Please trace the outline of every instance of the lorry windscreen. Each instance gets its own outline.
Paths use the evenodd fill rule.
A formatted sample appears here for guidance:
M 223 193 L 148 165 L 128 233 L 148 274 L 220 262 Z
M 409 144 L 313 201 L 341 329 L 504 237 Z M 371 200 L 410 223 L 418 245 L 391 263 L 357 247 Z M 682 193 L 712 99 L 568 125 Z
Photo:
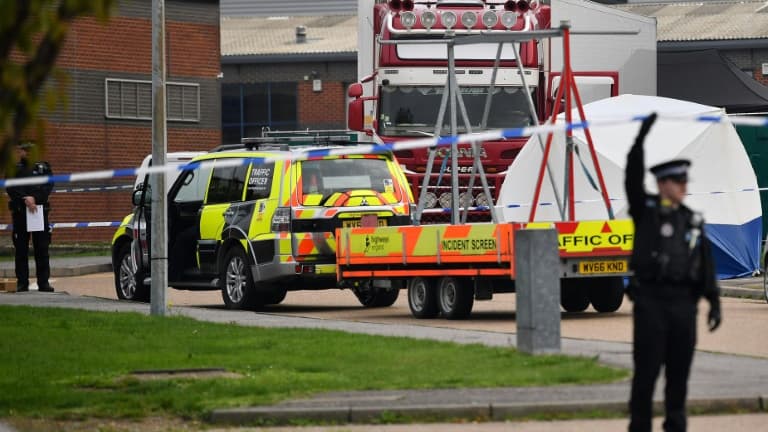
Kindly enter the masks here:
M 381 86 L 379 97 L 378 132 L 380 136 L 421 136 L 434 133 L 434 126 L 437 120 L 444 89 L 443 86 L 390 86 Z M 496 87 L 493 92 L 487 123 L 484 129 L 480 129 L 489 88 L 488 86 L 466 86 L 460 88 L 463 102 L 466 107 L 473 132 L 491 129 L 523 127 L 531 125 L 531 118 L 523 87 Z M 442 134 L 447 134 L 450 129 L 450 121 L 449 108 L 447 107 L 443 122 L 444 126 Z M 458 111 L 457 125 L 459 133 L 467 132 L 459 112 Z

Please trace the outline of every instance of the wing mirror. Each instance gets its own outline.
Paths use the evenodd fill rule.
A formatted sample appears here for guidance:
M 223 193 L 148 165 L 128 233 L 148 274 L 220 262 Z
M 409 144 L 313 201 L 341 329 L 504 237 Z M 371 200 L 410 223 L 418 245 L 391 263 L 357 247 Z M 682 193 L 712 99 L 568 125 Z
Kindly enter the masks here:
M 134 206 L 138 206 L 142 205 L 145 206 L 151 204 L 151 188 L 148 184 L 146 187 L 146 192 L 143 182 L 133 191 L 132 198 L 132 202 Z M 142 201 L 142 195 L 144 199 L 142 203 Z

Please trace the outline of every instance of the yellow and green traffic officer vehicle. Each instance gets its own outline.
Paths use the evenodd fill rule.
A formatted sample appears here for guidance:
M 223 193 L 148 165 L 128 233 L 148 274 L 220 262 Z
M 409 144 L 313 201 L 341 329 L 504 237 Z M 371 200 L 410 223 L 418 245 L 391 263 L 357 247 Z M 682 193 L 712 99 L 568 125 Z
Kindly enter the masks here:
M 245 140 L 244 145 L 226 145 L 194 159 L 186 165 L 168 191 L 168 271 L 169 287 L 184 290 L 221 290 L 223 301 L 230 309 L 252 309 L 281 302 L 289 290 L 338 288 L 335 262 L 336 240 L 334 233 L 337 227 L 410 225 L 413 196 L 404 174 L 393 153 L 371 154 L 358 153 L 307 158 L 319 143 L 337 145 L 339 141 L 327 136 L 310 139 L 312 145 L 295 146 L 289 137 L 271 137 Z M 150 288 L 150 191 L 145 180 L 133 194 L 134 212 L 125 219 L 113 238 L 113 260 L 117 297 L 124 300 L 149 301 Z M 397 285 L 359 283 L 349 287 L 365 307 L 390 306 L 396 300 L 399 290 Z

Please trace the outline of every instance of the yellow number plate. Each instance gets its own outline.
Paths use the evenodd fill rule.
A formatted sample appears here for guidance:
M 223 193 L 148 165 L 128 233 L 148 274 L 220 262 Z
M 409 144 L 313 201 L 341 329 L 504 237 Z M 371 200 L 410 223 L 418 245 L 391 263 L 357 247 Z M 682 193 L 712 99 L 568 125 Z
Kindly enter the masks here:
M 361 227 L 362 223 L 361 219 L 354 219 L 352 220 L 344 220 L 342 223 L 342 227 L 346 228 L 350 228 Z M 377 222 L 377 226 L 382 227 L 383 227 L 387 226 L 387 222 L 386 219 L 378 219 Z
M 599 274 L 620 273 L 628 272 L 628 264 L 627 260 L 607 260 L 603 261 L 583 261 L 579 262 L 579 274 Z

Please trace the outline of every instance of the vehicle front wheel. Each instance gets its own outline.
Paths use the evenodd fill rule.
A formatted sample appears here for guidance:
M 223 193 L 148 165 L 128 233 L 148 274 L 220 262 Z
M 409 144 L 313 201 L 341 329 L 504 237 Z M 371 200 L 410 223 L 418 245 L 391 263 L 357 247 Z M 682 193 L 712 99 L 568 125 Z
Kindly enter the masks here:
M 253 280 L 249 263 L 245 254 L 241 248 L 237 247 L 233 247 L 226 254 L 223 267 L 221 271 L 220 281 L 223 301 L 228 309 L 253 309 L 263 306 L 255 292 L 255 285 Z
M 395 303 L 399 294 L 399 289 L 384 289 L 374 287 L 370 280 L 351 288 L 360 303 L 365 307 L 371 308 L 380 307 L 388 307 Z
M 130 242 L 124 242 L 119 247 L 117 254 L 115 255 L 114 276 L 116 294 L 119 300 L 124 300 L 146 302 L 150 301 L 150 287 L 143 283 L 144 277 L 142 273 L 138 271 L 133 259 Z
M 473 306 L 474 300 L 473 290 L 471 286 L 460 279 L 453 277 L 445 277 L 440 279 L 437 291 L 438 293 L 438 303 L 440 311 L 443 317 L 450 320 L 461 319 L 467 318 L 470 314 Z

